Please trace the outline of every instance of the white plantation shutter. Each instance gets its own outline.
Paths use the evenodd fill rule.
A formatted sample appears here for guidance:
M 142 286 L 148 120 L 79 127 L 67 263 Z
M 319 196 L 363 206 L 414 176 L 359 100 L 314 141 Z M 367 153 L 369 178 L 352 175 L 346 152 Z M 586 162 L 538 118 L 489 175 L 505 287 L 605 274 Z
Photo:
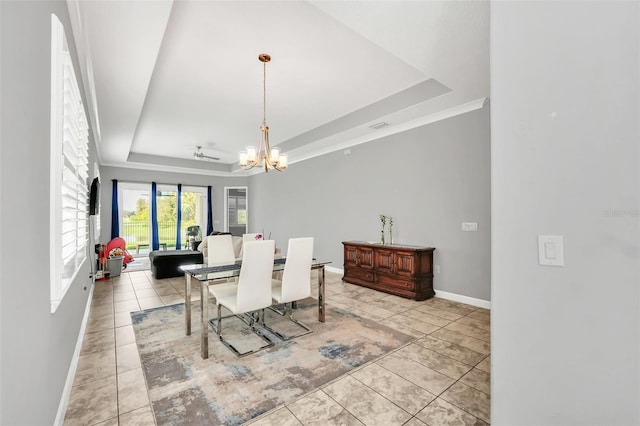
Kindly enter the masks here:
M 52 14 L 52 72 L 51 139 L 51 294 L 52 313 L 54 312 L 86 259 L 88 235 L 88 192 L 87 188 L 88 168 L 88 125 L 75 73 L 64 35 L 64 29 L 56 17 Z

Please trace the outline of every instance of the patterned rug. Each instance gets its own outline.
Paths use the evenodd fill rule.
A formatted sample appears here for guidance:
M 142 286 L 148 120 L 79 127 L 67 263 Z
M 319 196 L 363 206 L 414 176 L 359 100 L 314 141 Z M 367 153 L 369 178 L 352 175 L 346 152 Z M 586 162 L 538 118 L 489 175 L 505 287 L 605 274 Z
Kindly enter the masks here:
M 131 262 L 127 264 L 127 268 L 123 269 L 122 273 L 123 272 L 130 272 L 150 270 L 150 261 L 148 256 L 143 257 L 137 257 Z
M 286 342 L 273 337 L 276 346 L 239 359 L 218 340 L 214 332 L 209 328 L 209 359 L 203 360 L 200 356 L 200 309 L 194 305 L 191 337 L 184 334 L 184 303 L 132 313 L 133 326 L 154 413 L 158 425 L 239 425 L 282 404 L 286 404 L 357 367 L 375 359 L 413 340 L 412 337 L 336 308 L 327 308 L 325 324 L 317 322 L 317 302 L 311 298 L 300 302 L 294 316 L 312 328 L 313 333 Z M 239 337 L 243 343 L 259 346 L 261 342 L 240 320 L 231 318 L 222 321 L 225 338 Z M 267 310 L 266 323 L 278 331 L 293 332 L 291 321 Z

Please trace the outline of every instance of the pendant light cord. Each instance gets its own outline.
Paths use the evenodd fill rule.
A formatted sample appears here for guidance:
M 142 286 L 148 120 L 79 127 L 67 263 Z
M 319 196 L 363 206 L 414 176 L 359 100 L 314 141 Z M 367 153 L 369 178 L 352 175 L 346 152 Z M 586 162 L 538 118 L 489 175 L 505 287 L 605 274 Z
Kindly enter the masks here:
M 266 62 L 263 62 L 263 125 L 266 126 Z

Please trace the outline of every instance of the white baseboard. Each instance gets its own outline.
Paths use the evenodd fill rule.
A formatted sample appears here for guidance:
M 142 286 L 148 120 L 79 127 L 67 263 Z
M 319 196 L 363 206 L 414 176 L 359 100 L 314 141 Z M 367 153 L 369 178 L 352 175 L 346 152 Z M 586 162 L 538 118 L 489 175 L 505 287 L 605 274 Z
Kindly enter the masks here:
M 344 274 L 344 269 L 342 268 L 335 267 L 329 266 L 325 266 L 325 270 L 329 272 L 336 273 L 342 275 Z
M 437 290 L 435 290 L 436 296 L 441 298 L 466 304 L 487 309 L 491 309 L 491 302 L 484 300 L 471 297 L 448 292 Z M 342 268 L 330 266 L 325 266 L 325 271 L 335 273 L 342 275 L 344 274 L 344 269 Z
M 54 425 L 57 426 L 62 426 L 70 398 L 73 384 L 79 361 L 80 354 L 89 314 L 92 297 L 95 286 L 95 282 L 92 282 L 84 314 L 71 363 L 69 368 L 63 391 L 58 408 Z
M 440 298 L 462 303 L 468 304 L 470 305 L 487 309 L 491 309 L 491 302 L 481 299 L 473 298 L 471 297 L 443 291 L 439 290 L 435 290 L 436 296 Z

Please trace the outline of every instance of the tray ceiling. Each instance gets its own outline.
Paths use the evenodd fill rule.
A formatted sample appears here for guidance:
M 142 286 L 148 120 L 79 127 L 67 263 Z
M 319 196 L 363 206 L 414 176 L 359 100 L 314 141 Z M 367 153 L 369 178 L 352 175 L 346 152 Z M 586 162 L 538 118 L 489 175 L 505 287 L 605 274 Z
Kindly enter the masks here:
M 270 53 L 273 59 L 267 66 L 267 116 L 272 146 L 281 146 L 292 163 L 469 110 L 481 105 L 489 94 L 489 1 L 193 1 L 99 1 L 67 0 L 101 163 L 106 165 L 220 175 L 243 174 L 237 170 L 237 153 L 248 145 L 259 145 L 259 127 L 262 121 L 262 64 L 256 59 L 260 52 Z M 220 157 L 220 161 L 194 160 L 195 145 L 201 145 L 206 155 Z M 389 124 L 380 131 L 369 127 L 381 121 Z

